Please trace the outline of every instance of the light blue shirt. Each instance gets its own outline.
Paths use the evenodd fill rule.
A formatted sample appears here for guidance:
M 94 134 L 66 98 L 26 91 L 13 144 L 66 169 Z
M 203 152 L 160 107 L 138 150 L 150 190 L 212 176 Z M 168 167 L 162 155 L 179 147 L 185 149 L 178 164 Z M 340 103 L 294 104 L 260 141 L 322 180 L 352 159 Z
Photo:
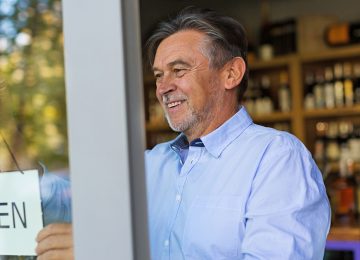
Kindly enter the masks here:
M 55 174 L 47 172 L 46 167 L 44 173 L 40 180 L 40 188 L 41 200 L 43 212 L 43 216 L 44 226 L 53 223 L 60 222 L 64 222 L 71 223 L 71 196 L 70 183 L 68 179 L 64 177 L 61 177 Z
M 150 238 L 152 259 L 264 259 L 268 260 L 299 259 L 322 259 L 324 254 L 326 238 L 330 225 L 330 209 L 321 174 L 309 152 L 297 138 L 290 134 L 254 124 L 245 109 L 243 108 L 216 130 L 201 138 L 202 144 L 188 145 L 185 137 L 182 133 L 173 141 L 157 145 L 150 151 L 146 151 L 147 182 Z

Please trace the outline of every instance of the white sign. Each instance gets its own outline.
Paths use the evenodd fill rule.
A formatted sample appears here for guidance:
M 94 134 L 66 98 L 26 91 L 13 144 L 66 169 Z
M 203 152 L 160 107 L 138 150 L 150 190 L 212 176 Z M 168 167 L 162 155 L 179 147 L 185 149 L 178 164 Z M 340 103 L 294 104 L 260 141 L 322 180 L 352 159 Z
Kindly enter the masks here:
M 27 255 L 25 256 L 35 255 L 36 239 L 38 232 L 42 229 L 43 225 L 40 194 L 39 179 L 39 175 L 37 170 L 27 170 L 29 171 L 17 172 L 12 172 L 0 173 L 0 255 Z

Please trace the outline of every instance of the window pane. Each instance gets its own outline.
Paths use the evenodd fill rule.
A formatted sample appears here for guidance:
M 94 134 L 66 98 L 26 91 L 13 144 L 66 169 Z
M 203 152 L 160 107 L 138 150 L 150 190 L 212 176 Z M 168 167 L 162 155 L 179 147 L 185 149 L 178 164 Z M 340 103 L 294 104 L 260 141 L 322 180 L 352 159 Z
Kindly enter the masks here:
M 0 170 L 5 174 L 10 171 L 24 171 L 30 169 L 38 169 L 40 174 L 40 188 L 44 225 L 54 222 L 71 222 L 67 135 L 63 51 L 62 13 L 60 0 L 0 0 Z M 35 257 L 0 256 L 0 259 L 31 259 Z M 13 187 L 15 193 L 23 187 Z M 7 215 L 1 219 L 5 223 Z

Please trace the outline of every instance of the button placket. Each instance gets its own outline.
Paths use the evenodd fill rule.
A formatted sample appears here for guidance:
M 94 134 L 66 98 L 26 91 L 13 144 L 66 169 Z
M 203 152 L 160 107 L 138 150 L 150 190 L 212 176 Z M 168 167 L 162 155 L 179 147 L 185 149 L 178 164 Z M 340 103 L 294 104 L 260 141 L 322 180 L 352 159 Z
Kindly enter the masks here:
M 176 202 L 180 203 L 179 202 L 181 201 L 181 195 L 179 194 L 177 194 L 175 198 Z
M 171 225 L 170 226 L 169 233 L 169 237 L 170 237 L 173 231 L 176 224 L 179 211 L 182 203 L 183 197 L 183 193 L 189 173 L 193 167 L 199 159 L 201 154 L 201 150 L 196 147 L 194 147 L 198 149 L 193 149 L 190 148 L 189 152 L 188 157 L 183 166 L 181 169 L 180 174 L 178 174 L 176 182 L 177 182 L 177 193 L 175 194 L 174 205 L 173 221 Z M 164 241 L 164 249 L 168 249 L 169 248 L 170 240 L 168 239 Z

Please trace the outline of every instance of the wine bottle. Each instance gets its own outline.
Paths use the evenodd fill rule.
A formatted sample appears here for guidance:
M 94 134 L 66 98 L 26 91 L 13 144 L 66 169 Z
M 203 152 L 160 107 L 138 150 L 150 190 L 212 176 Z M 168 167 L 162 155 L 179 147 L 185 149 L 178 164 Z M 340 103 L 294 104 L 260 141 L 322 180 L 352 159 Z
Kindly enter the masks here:
M 350 62 L 346 62 L 343 64 L 344 80 L 344 89 L 345 105 L 348 106 L 352 106 L 354 103 L 354 91 L 352 77 L 352 65 Z
M 355 166 L 355 161 L 351 158 L 348 146 L 342 146 L 341 156 L 339 162 L 339 178 L 335 182 L 335 187 L 338 198 L 338 203 L 335 208 L 335 216 L 339 224 L 344 224 L 349 225 L 354 221 L 356 212 L 355 206 L 356 188 L 356 182 L 354 174 Z
M 261 91 L 262 107 L 263 105 L 262 113 L 269 113 L 273 112 L 273 102 L 271 98 L 271 90 L 270 92 L 271 84 L 270 77 L 266 75 L 263 75 L 261 78 L 261 86 L 260 84 Z
M 343 74 L 343 65 L 340 63 L 336 63 L 334 66 L 335 84 L 334 82 L 335 97 L 335 101 L 336 107 L 343 107 L 344 105 L 344 93 Z
M 326 122 L 317 122 L 315 126 L 316 130 L 316 136 L 314 150 L 314 158 L 317 164 L 321 171 L 323 171 L 325 167 L 326 156 L 325 152 L 325 148 L 327 139 L 326 135 L 328 127 L 328 123 Z
M 244 95 L 244 105 L 249 113 L 253 115 L 256 113 L 255 110 L 255 98 L 256 100 L 255 94 L 256 96 L 255 89 L 255 84 L 254 79 L 250 78 L 248 82 L 248 88 Z
M 285 71 L 284 71 L 280 73 L 280 79 L 279 98 L 279 105 L 280 111 L 285 112 L 289 112 L 291 108 L 291 104 L 290 93 L 289 84 L 288 73 Z
M 310 110 L 315 108 L 315 101 L 314 92 L 313 94 L 315 82 L 314 75 L 312 71 L 307 71 L 305 75 L 305 87 L 306 95 L 304 101 L 304 105 L 305 109 Z
M 325 104 L 324 83 L 324 79 L 323 72 L 322 70 L 318 70 L 316 73 L 316 77 L 315 79 L 316 83 L 314 87 L 315 105 L 316 108 L 324 108 Z
M 325 107 L 328 108 L 334 108 L 335 106 L 335 99 L 333 75 L 333 71 L 331 67 L 326 67 L 325 70 L 325 80 L 324 89 L 325 103 Z

